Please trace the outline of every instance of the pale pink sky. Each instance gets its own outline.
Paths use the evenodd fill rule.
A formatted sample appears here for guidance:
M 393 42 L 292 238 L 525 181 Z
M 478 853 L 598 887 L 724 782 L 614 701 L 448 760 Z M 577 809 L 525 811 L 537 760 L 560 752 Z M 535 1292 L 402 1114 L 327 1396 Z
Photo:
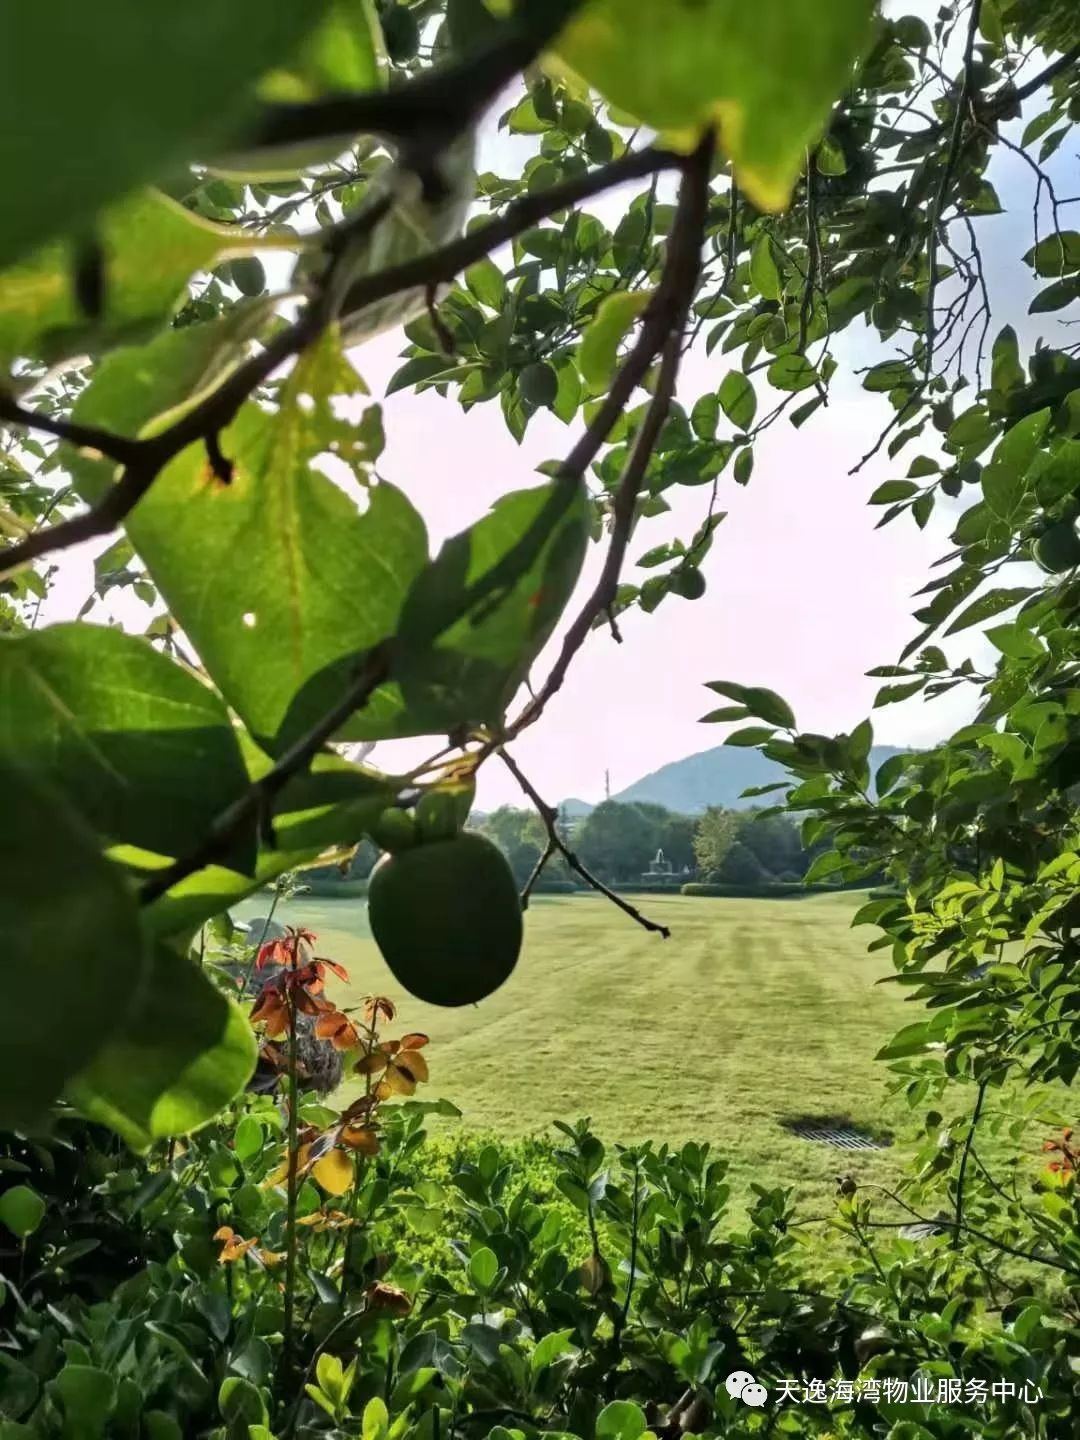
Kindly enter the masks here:
M 697 603 L 669 597 L 651 617 L 632 612 L 621 622 L 625 644 L 617 646 L 607 631 L 595 631 L 546 716 L 514 746 L 519 759 L 541 792 L 553 800 L 575 795 L 594 801 L 602 796 L 606 769 L 615 792 L 666 762 L 722 742 L 724 728 L 696 723 L 714 701 L 703 682 L 720 678 L 773 687 L 793 704 L 801 727 L 822 732 L 850 729 L 868 713 L 879 682 L 865 678 L 867 668 L 892 661 L 915 632 L 911 595 L 928 579 L 930 566 L 945 550 L 955 516 L 936 513 L 925 533 L 905 519 L 879 532 L 865 500 L 879 481 L 904 475 L 914 448 L 896 463 L 880 458 L 854 478 L 847 474 L 892 414 L 885 400 L 863 393 L 849 368 L 883 356 L 851 331 L 836 349 L 841 362 L 830 405 L 798 432 L 783 417 L 757 445 L 754 476 L 746 489 L 723 476 L 718 507 L 729 511 L 704 566 L 708 593 Z M 540 482 L 535 466 L 565 453 L 575 433 L 547 414 L 536 416 L 520 448 L 506 430 L 495 402 L 464 414 L 456 402 L 429 393 L 392 395 L 384 404 L 388 444 L 379 472 L 404 490 L 425 515 L 434 544 L 479 517 L 498 494 Z M 1039 332 L 1053 337 L 1057 317 L 1025 317 L 1031 283 L 1016 261 L 1030 242 L 1031 176 L 1009 157 L 994 169 L 999 191 L 1014 213 L 980 224 L 996 312 L 995 329 L 1010 320 L 1029 346 Z M 918 745 L 936 740 L 970 717 L 971 696 L 955 694 L 929 705 L 917 699 L 875 715 L 876 738 L 886 743 Z M 632 560 L 669 536 L 688 538 L 706 511 L 708 488 L 667 490 L 672 513 L 642 524 L 630 552 Z M 65 560 L 47 619 L 72 617 L 90 588 L 90 554 L 75 552 Z M 399 363 L 401 335 L 380 336 L 352 354 L 376 398 Z M 691 354 L 680 381 L 679 398 L 689 407 L 702 393 L 715 390 L 729 367 L 729 357 Z M 509 774 L 492 762 L 480 777 L 479 804 L 485 808 L 522 799 Z M 421 741 L 379 746 L 372 761 L 392 767 L 431 748 Z M 985 654 L 984 642 L 968 633 L 944 645 L 951 658 Z M 582 579 L 581 596 L 595 575 L 600 551 L 595 546 Z M 504 140 L 494 140 L 483 163 L 507 159 Z M 597 210 L 607 222 L 620 210 L 618 196 Z M 137 628 L 137 608 L 113 612 Z M 550 655 L 539 660 L 536 673 L 544 674 Z M 768 403 L 759 385 L 760 411 Z

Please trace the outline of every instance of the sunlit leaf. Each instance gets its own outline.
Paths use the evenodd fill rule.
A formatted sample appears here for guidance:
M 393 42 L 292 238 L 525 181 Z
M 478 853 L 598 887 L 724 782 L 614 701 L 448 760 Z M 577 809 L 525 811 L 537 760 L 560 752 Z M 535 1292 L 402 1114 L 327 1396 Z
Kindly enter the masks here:
M 578 368 L 591 393 L 598 394 L 605 390 L 615 371 L 619 347 L 624 338 L 652 298 L 652 291 L 637 291 L 611 294 L 602 301 L 584 334 L 578 352 Z
M 837 0 L 825 6 L 813 0 L 667 0 L 590 0 L 563 33 L 556 45 L 558 57 L 611 101 L 650 128 L 688 138 L 709 124 L 718 123 L 724 148 L 733 159 L 740 184 L 756 204 L 765 209 L 782 209 L 804 164 L 806 147 L 817 141 L 832 104 L 843 89 L 869 37 L 873 0 Z
M 274 753 L 283 743 L 278 734 L 294 694 L 335 660 L 361 652 L 393 632 L 404 596 L 426 558 L 426 534 L 420 517 L 400 492 L 386 484 L 372 485 L 366 512 L 313 464 L 325 451 L 348 463 L 366 480 L 368 466 L 382 447 L 381 427 L 370 424 L 371 409 L 360 423 L 337 418 L 331 396 L 363 397 L 363 383 L 345 363 L 331 338 L 304 357 L 286 382 L 279 414 L 269 415 L 252 403 L 221 437 L 222 448 L 233 464 L 233 481 L 225 486 L 212 475 L 201 447 L 186 449 L 164 472 L 128 520 L 128 532 L 165 599 L 219 687 L 263 745 Z
M 128 437 L 136 437 L 158 417 L 197 400 L 242 358 L 247 341 L 260 329 L 270 311 L 264 302 L 242 302 L 220 319 L 164 331 L 145 345 L 120 347 L 100 359 L 93 369 L 90 382 L 77 398 L 71 417 L 80 423 L 94 425 Z M 61 446 L 60 456 L 82 500 L 95 502 L 112 481 L 113 464 L 92 452 Z
M 0 274 L 0 364 L 19 357 L 52 361 L 79 352 L 134 338 L 164 322 L 186 292 L 186 285 L 194 271 L 208 269 L 232 255 L 246 255 L 266 242 L 249 233 L 212 224 L 158 192 L 142 191 L 109 211 L 101 220 L 99 241 L 103 252 L 103 304 L 100 316 L 88 316 L 76 298 L 72 246 L 68 241 L 58 242 Z

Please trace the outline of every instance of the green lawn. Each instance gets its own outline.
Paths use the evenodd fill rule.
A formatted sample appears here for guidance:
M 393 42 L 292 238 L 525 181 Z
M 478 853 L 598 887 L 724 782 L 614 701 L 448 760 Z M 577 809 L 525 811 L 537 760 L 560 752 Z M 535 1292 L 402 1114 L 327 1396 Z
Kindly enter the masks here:
M 446 1095 L 464 1111 L 463 1125 L 507 1137 L 542 1133 L 552 1120 L 588 1116 L 606 1141 L 707 1139 L 731 1161 L 739 1189 L 752 1179 L 795 1185 L 809 1199 L 831 1194 L 839 1171 L 869 1181 L 896 1177 L 913 1120 L 904 1103 L 885 1096 L 886 1068 L 872 1060 L 876 1049 L 910 1016 L 896 987 L 874 984 L 890 971 L 887 957 L 864 953 L 871 930 L 849 928 L 857 897 L 843 895 L 776 901 L 644 897 L 641 904 L 673 930 L 669 941 L 643 931 L 598 896 L 537 897 L 528 912 L 524 955 L 512 980 L 483 1005 L 454 1011 L 425 1006 L 400 991 L 370 938 L 364 901 L 298 898 L 277 912 L 285 922 L 302 922 L 318 933 L 318 949 L 350 969 L 346 1004 L 373 992 L 389 994 L 399 1005 L 399 1026 L 430 1034 L 431 1095 Z M 874 1152 L 849 1152 L 795 1138 L 781 1122 L 809 1114 L 847 1117 L 869 1128 L 895 1132 L 895 1148 Z M 266 913 L 267 900 L 263 896 L 241 907 L 240 917 Z

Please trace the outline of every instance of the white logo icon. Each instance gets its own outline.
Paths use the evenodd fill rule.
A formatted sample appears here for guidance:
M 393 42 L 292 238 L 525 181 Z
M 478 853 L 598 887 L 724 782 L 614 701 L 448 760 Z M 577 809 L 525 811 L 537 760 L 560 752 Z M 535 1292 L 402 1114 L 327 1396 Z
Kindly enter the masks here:
M 736 1371 L 728 1375 L 725 1382 L 725 1387 L 732 1398 L 741 1399 L 743 1403 L 753 1408 L 762 1408 L 765 1404 L 769 1395 L 766 1387 L 758 1383 L 750 1372 Z

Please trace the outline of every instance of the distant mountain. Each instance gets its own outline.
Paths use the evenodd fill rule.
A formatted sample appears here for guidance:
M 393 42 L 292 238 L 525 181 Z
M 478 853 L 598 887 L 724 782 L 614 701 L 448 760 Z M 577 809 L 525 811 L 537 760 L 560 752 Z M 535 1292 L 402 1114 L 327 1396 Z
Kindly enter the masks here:
M 560 811 L 569 819 L 576 819 L 583 818 L 590 814 L 595 806 L 591 803 L 575 797 L 571 797 L 562 801 L 559 806 Z
M 769 804 L 767 797 L 759 800 L 739 798 L 745 789 L 787 779 L 787 772 L 777 763 L 769 760 L 754 749 L 721 746 L 669 763 L 634 783 L 611 798 L 621 802 L 649 802 L 659 804 L 674 812 L 686 814 L 700 813 L 710 806 L 738 809 Z M 872 771 L 890 757 L 904 752 L 900 747 L 874 746 L 870 756 Z

